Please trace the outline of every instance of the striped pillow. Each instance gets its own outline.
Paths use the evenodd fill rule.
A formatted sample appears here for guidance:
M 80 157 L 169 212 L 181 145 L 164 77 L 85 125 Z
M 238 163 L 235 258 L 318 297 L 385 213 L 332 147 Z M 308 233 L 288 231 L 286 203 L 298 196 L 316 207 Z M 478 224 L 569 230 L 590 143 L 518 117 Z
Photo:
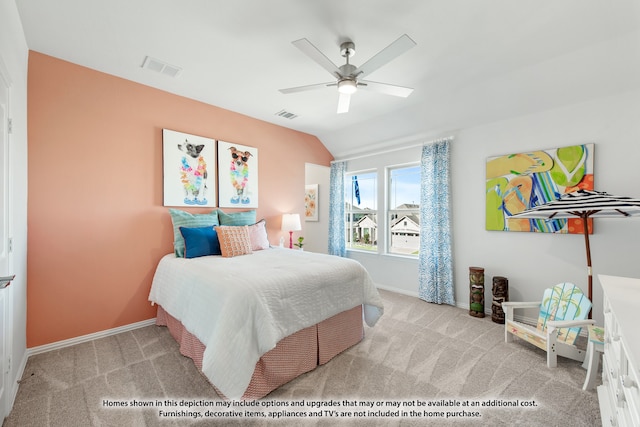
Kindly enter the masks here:
M 252 248 L 248 226 L 216 226 L 215 229 L 218 235 L 222 257 L 233 257 L 252 253 Z
M 232 226 L 237 226 L 250 225 L 256 223 L 256 210 L 252 210 L 236 212 L 226 213 L 221 210 L 218 210 L 219 225 Z

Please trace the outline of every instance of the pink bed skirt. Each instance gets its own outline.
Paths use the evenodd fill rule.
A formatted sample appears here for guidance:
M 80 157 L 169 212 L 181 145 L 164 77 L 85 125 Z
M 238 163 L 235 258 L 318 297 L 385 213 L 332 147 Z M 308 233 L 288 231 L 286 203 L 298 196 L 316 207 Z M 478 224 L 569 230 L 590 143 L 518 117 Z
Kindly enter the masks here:
M 279 342 L 274 349 L 264 354 L 257 363 L 250 383 L 242 399 L 260 399 L 275 389 L 302 374 L 310 371 L 321 365 L 326 363 L 338 354 L 361 341 L 364 335 L 361 306 L 356 306 L 310 327 L 306 328 L 286 337 Z M 180 344 L 180 353 L 192 359 L 198 369 L 202 371 L 202 362 L 205 345 L 198 340 L 195 336 L 185 329 L 181 322 L 169 315 L 162 307 L 158 306 L 156 324 L 160 326 L 167 326 L 174 339 Z M 216 392 L 224 397 L 217 388 Z

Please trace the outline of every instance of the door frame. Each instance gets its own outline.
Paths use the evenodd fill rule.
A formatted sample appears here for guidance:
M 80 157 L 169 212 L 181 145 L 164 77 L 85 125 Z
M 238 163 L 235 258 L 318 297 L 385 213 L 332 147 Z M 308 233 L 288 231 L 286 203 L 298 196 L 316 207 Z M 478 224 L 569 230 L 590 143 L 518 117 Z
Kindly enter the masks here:
M 4 163 L 0 173 L 0 187 L 2 191 L 1 195 L 4 199 L 2 205 L 4 209 L 3 215 L 4 221 L 0 223 L 2 239 L 0 243 L 0 252 L 4 252 L 5 261 L 0 266 L 0 275 L 9 275 L 13 270 L 12 248 L 9 242 L 12 231 L 12 215 L 11 204 L 12 198 L 11 137 L 11 129 L 9 129 L 9 121 L 11 117 L 11 91 L 12 83 L 8 69 L 1 55 L 0 57 L 0 90 L 6 94 L 6 100 L 2 100 L 6 107 L 4 117 L 0 117 L 4 122 L 0 128 L 3 132 L 0 136 L 0 149 L 2 156 L 0 160 Z M 0 304 L 4 305 L 0 308 L 3 318 L 0 323 L 5 328 L 0 333 L 0 337 L 3 341 L 2 346 L 3 351 L 0 352 L 0 387 L 2 391 L 0 398 L 0 424 L 10 412 L 14 397 L 10 380 L 13 364 L 11 360 L 12 353 L 13 333 L 12 321 L 13 317 L 12 303 L 13 299 L 12 287 L 10 286 L 0 291 Z

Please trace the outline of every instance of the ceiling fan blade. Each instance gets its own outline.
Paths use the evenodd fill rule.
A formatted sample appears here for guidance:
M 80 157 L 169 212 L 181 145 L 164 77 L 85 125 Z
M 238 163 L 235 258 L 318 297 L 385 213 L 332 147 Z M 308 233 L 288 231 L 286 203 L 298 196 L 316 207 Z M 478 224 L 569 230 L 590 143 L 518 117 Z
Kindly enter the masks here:
M 369 91 L 400 97 L 406 98 L 413 92 L 413 88 L 404 87 L 400 86 L 376 82 L 364 80 L 360 80 L 358 83 L 358 88 Z
M 291 43 L 299 49 L 314 61 L 326 70 L 336 78 L 340 78 L 341 77 L 339 68 L 319 50 L 305 38 L 297 40 Z
M 359 67 L 358 67 L 354 73 L 356 75 L 367 75 L 391 61 L 416 45 L 416 44 L 408 35 L 404 34 L 388 46 L 367 61 Z
M 312 90 L 319 89 L 331 86 L 337 86 L 336 82 L 326 82 L 328 83 L 324 83 L 308 85 L 297 87 L 287 88 L 283 89 L 279 89 L 280 93 L 286 94 L 307 91 Z
M 349 94 L 339 93 L 338 105 L 337 112 L 338 114 L 347 113 L 349 110 L 350 99 L 351 95 Z

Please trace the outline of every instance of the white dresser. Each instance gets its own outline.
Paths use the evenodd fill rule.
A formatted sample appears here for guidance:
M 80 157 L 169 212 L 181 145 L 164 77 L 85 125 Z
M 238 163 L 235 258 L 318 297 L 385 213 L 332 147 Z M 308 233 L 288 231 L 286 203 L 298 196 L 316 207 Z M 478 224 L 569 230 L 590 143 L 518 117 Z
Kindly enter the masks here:
M 602 378 L 603 383 L 597 390 L 603 426 L 640 426 L 640 326 L 640 279 L 626 278 L 622 277 L 599 275 L 599 279 L 604 291 L 604 317 L 605 337 Z

